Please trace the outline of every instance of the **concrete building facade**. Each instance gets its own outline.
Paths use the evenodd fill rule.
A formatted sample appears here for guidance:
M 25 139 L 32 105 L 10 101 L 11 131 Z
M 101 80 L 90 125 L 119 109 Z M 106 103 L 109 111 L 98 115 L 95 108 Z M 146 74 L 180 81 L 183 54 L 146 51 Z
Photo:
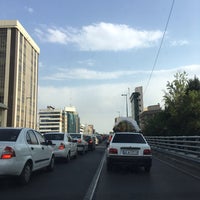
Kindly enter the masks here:
M 37 125 L 37 110 L 38 88 L 38 70 L 39 56 L 40 50 L 38 46 L 27 32 L 20 23 L 19 21 L 15 20 L 0 20 L 0 101 L 1 105 L 0 112 L 0 126 L 21 127 L 28 127 L 36 129 Z
M 139 117 L 140 113 L 144 112 L 143 111 L 143 89 L 141 85 L 140 87 L 136 87 L 135 90 L 136 91 L 132 93 L 130 97 L 131 109 L 131 115 L 134 120 L 137 121 L 138 125 L 139 123 Z
M 75 107 L 66 107 L 63 109 L 55 109 L 55 108 L 51 106 L 47 106 L 47 108 L 45 109 L 40 109 L 39 112 L 39 128 L 38 128 L 41 133 L 52 132 L 61 132 L 72 133 L 76 133 L 80 132 L 80 120 L 77 112 L 76 111 Z
M 39 130 L 41 133 L 52 132 L 63 132 L 63 113 L 62 109 L 55 109 L 55 108 L 51 106 L 47 106 L 47 108 L 45 109 L 40 109 L 39 112 Z

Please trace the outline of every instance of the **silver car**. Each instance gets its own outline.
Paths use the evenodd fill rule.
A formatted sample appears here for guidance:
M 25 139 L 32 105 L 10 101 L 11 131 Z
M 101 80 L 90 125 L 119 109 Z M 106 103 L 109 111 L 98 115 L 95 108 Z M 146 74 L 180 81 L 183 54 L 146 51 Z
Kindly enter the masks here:
M 52 145 L 54 149 L 54 154 L 56 158 L 64 158 L 66 162 L 70 162 L 69 161 L 72 157 L 76 158 L 77 156 L 77 147 L 76 140 L 75 142 L 69 134 L 70 133 L 56 132 L 48 132 L 50 133 L 45 133 L 44 136 L 46 139 L 52 141 L 53 144 Z
M 86 154 L 84 153 L 88 151 L 88 142 L 84 139 L 84 135 L 80 133 L 70 133 L 70 135 L 77 143 L 78 152 L 82 154 Z
M 47 142 L 42 135 L 38 132 L 32 129 L 26 128 L 0 128 L 0 176 L 11 176 L 9 175 L 17 176 L 19 180 L 22 184 L 27 184 L 30 179 L 32 171 L 38 170 L 45 167 L 50 171 L 52 171 L 54 167 L 54 156 L 52 147 L 50 146 L 51 142 Z

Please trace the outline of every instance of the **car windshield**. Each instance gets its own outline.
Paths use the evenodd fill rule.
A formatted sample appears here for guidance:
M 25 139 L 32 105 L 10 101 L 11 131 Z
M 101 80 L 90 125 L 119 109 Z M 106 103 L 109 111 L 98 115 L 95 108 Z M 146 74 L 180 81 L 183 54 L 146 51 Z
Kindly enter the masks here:
M 44 134 L 45 139 L 48 140 L 63 140 L 64 138 L 64 134 Z
M 0 129 L 0 141 L 8 141 L 15 142 L 17 139 L 21 130 L 22 129 Z
M 81 134 L 71 134 L 69 135 L 73 138 L 81 138 Z
M 145 144 L 146 143 L 144 139 L 141 135 L 137 134 L 128 134 L 122 133 L 124 134 L 116 134 L 114 137 L 112 142 L 115 143 L 141 143 Z

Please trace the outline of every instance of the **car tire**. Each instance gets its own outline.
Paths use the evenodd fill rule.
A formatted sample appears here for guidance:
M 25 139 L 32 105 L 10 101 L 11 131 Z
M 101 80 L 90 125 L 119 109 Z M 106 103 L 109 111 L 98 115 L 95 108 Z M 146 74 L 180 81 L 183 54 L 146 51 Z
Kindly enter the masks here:
M 69 151 L 65 160 L 67 164 L 70 160 L 71 158 L 71 157 L 70 153 Z
M 77 149 L 74 156 L 75 160 L 78 156 L 78 150 Z
M 19 177 L 19 180 L 20 184 L 24 185 L 28 184 L 28 183 L 30 180 L 32 172 L 32 167 L 30 162 L 27 162 L 24 167 Z
M 86 152 L 86 151 L 85 147 L 83 147 L 83 151 L 81 153 L 83 156 Z
M 144 167 L 145 171 L 145 172 L 149 173 L 151 169 L 151 166 L 146 166 Z
M 54 170 L 55 162 L 55 158 L 56 157 L 52 156 L 50 163 L 47 167 L 47 171 L 53 171 Z

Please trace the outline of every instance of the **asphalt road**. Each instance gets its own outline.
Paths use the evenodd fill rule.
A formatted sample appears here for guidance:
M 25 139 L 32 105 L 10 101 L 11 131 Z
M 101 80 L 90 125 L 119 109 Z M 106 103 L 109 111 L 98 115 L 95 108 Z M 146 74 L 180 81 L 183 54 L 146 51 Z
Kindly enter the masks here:
M 105 146 L 99 145 L 95 151 L 83 155 L 79 155 L 77 159 L 73 159 L 68 164 L 61 161 L 56 162 L 55 170 L 52 172 L 41 171 L 34 173 L 31 182 L 25 186 L 18 185 L 16 181 L 12 179 L 0 178 L 0 200 L 55 200 L 59 199 L 66 200 L 144 200 L 157 200 L 155 199 L 164 200 L 200 200 L 200 179 L 196 178 L 173 167 L 161 161 L 155 157 L 153 157 L 153 165 L 150 173 L 145 173 L 143 169 L 138 169 L 116 168 L 111 172 L 107 172 L 104 158 Z M 97 186 L 95 191 L 95 186 Z
M 117 168 L 111 172 L 107 172 L 105 163 L 104 165 L 95 195 L 93 199 L 96 200 L 158 200 L 200 200 L 200 179 L 194 177 L 166 164 L 166 163 L 159 160 L 154 157 L 152 169 L 150 173 L 145 173 L 143 169 L 137 169 Z

